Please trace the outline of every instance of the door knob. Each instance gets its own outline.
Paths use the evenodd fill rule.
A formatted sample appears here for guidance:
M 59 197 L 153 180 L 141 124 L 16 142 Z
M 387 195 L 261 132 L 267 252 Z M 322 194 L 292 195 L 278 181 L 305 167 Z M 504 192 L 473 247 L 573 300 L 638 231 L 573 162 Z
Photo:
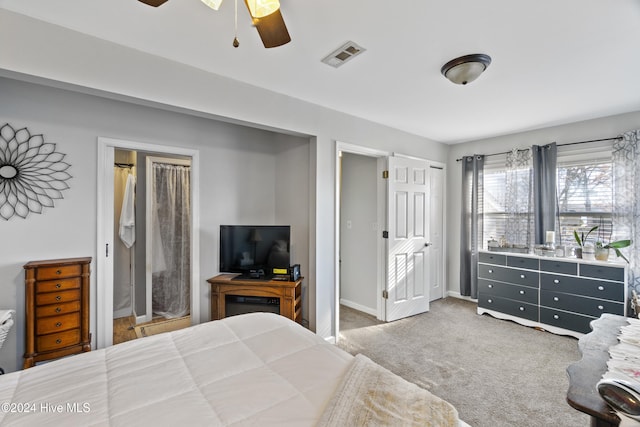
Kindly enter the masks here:
M 425 245 L 425 247 L 428 247 L 432 245 L 432 243 L 430 242 L 426 242 Z

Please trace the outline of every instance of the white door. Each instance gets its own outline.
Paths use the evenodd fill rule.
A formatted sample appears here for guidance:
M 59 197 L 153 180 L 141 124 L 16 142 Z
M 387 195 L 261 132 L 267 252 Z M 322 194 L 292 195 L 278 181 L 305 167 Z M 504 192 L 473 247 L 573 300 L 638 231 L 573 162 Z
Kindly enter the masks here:
M 430 166 L 429 170 L 430 184 L 430 190 L 428 202 L 430 223 L 429 228 L 429 241 L 431 244 L 429 247 L 429 275 L 430 301 L 443 298 L 445 286 L 444 281 L 444 239 L 443 235 L 444 227 L 444 171 L 441 167 Z
M 429 170 L 426 160 L 400 157 L 389 157 L 388 162 L 388 248 L 386 306 L 386 321 L 391 321 L 428 311 L 429 307 L 429 287 L 428 283 L 429 257 L 429 188 Z

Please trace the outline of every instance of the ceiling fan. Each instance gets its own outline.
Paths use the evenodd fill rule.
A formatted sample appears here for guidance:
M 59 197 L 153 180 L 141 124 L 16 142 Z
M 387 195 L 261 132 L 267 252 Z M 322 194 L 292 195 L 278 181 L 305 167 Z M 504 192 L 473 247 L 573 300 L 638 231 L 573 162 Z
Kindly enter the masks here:
M 252 18 L 253 23 L 257 30 L 265 48 L 277 47 L 285 44 L 291 41 L 291 39 L 281 13 L 279 0 L 244 0 Z M 203 3 L 217 11 L 224 0 L 202 0 Z M 150 6 L 157 7 L 169 0 L 138 0 L 141 2 Z M 233 46 L 238 48 L 239 44 L 237 38 L 234 38 Z

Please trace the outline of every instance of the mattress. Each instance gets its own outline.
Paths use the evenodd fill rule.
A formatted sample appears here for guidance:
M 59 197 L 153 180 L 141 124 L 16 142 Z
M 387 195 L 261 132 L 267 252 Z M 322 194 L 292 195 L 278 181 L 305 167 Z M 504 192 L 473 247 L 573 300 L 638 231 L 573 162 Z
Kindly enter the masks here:
M 271 313 L 252 313 L 202 324 L 178 331 L 151 336 L 99 350 L 72 356 L 0 377 L 0 426 L 215 426 L 314 426 L 319 420 L 342 379 L 355 358 L 288 319 Z

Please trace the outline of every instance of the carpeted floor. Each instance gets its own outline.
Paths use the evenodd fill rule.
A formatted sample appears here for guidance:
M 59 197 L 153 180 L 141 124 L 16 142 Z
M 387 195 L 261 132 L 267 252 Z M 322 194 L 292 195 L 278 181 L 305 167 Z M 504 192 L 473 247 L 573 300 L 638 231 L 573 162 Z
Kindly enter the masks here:
M 581 358 L 575 338 L 556 335 L 485 315 L 476 315 L 476 303 L 453 298 L 434 301 L 428 313 L 389 323 L 381 323 L 372 316 L 341 306 L 340 335 L 339 346 L 353 354 L 362 353 L 393 372 L 427 389 L 451 403 L 457 408 L 461 418 L 474 427 L 587 427 L 591 421 L 588 416 L 570 407 L 565 401 L 568 384 L 566 366 Z

